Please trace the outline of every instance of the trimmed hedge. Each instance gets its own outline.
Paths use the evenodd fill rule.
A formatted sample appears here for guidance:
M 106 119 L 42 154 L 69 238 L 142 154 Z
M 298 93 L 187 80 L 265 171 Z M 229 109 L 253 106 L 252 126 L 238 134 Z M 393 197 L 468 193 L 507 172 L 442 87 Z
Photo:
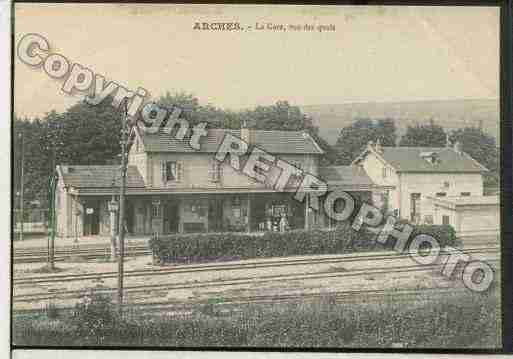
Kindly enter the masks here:
M 155 237 L 150 240 L 149 244 L 155 260 L 161 263 L 180 262 L 202 262 L 218 260 L 233 260 L 264 257 L 274 257 L 287 256 L 344 253 L 348 251 L 360 250 L 373 247 L 373 234 L 364 230 L 357 233 L 347 223 L 333 230 L 317 229 L 305 231 L 301 230 L 282 232 L 266 232 L 260 235 L 241 233 L 180 234 Z
M 419 234 L 426 234 L 431 236 L 437 240 L 441 247 L 450 246 L 457 246 L 456 237 L 456 233 L 453 227 L 449 225 L 418 225 L 414 227 L 411 238 Z
M 416 225 L 412 224 L 405 220 L 401 220 L 397 222 L 396 227 L 397 229 L 401 229 L 405 224 L 409 224 L 414 227 L 409 242 L 416 236 L 420 234 L 424 234 L 429 235 L 436 239 L 441 247 L 451 246 L 453 247 L 459 245 L 454 228 L 450 225 L 430 225 L 426 224 Z M 389 244 L 394 241 L 391 241 L 390 238 L 386 244 L 387 248 L 391 248 L 393 245 Z M 405 249 L 408 249 L 409 243 L 408 244 Z
M 236 260 L 254 258 L 291 256 L 301 255 L 337 254 L 374 249 L 392 249 L 394 245 L 394 240 L 390 238 L 384 246 L 375 242 L 376 235 L 363 228 L 360 232 L 355 232 L 348 223 L 342 223 L 335 229 L 331 230 L 321 229 L 288 231 L 290 232 L 266 232 L 262 234 L 234 233 L 216 233 L 176 234 L 151 238 L 149 243 L 155 261 L 161 264 L 170 263 L 195 263 L 202 262 Z M 456 238 L 454 229 L 450 226 L 440 225 L 419 225 L 414 227 L 410 240 L 418 234 L 429 234 L 438 240 L 441 246 L 456 246 Z M 399 229 L 407 222 L 402 221 L 395 227 Z

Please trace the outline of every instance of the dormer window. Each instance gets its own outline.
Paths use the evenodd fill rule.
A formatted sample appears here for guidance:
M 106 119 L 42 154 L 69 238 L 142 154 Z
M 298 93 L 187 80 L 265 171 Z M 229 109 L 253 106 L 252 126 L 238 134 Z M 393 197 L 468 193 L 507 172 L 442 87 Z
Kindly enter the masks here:
M 424 159 L 426 161 L 431 164 L 435 164 L 439 161 L 438 156 L 439 155 L 435 152 L 430 151 L 428 152 L 422 152 L 420 153 L 420 157 Z
M 389 177 L 391 175 L 392 171 L 392 169 L 387 167 L 383 167 L 382 170 L 382 177 L 385 178 Z

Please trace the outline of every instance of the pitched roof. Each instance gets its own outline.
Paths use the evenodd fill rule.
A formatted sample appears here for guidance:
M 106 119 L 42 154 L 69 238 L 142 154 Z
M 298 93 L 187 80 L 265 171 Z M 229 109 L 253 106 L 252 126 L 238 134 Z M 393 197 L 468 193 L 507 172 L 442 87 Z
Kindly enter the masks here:
M 319 167 L 319 177 L 328 183 L 328 185 L 335 186 L 370 186 L 375 185 L 362 167 L 358 166 L 330 166 L 328 167 Z
M 445 147 L 382 147 L 382 153 L 373 152 L 382 158 L 399 172 L 444 172 L 448 173 L 463 172 L 486 172 L 487 169 L 467 154 L 463 152 L 456 152 L 453 148 Z M 437 160 L 432 164 L 421 156 L 429 153 L 435 153 Z
M 139 132 L 146 152 L 179 152 L 183 153 L 192 152 L 215 153 L 225 137 L 228 133 L 240 138 L 241 134 L 241 130 L 221 129 L 207 129 L 208 135 L 200 138 L 200 150 L 198 151 L 190 147 L 189 142 L 190 137 L 186 137 L 182 140 L 177 140 L 174 136 L 161 132 L 154 134 Z M 281 154 L 320 154 L 324 153 L 322 150 L 311 136 L 301 131 L 274 131 L 252 130 L 252 144 L 270 153 Z
M 111 188 L 113 180 L 114 178 L 114 187 L 120 187 L 120 165 L 74 165 L 72 166 L 60 166 L 60 170 L 59 172 L 62 176 L 65 185 L 77 188 L 82 188 L 86 187 L 91 188 Z M 136 166 L 128 166 L 127 175 L 127 188 L 144 188 L 144 181 Z

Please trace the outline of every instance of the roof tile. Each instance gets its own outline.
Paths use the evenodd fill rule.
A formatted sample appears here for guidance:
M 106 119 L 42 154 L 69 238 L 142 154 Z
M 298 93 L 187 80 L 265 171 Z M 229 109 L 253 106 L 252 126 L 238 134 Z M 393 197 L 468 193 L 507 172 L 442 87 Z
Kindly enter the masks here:
M 89 188 L 111 188 L 114 179 L 114 186 L 119 187 L 121 182 L 120 177 L 120 165 L 74 165 L 72 166 L 61 166 L 61 171 L 65 185 L 80 188 L 88 187 Z M 127 173 L 127 188 L 144 188 L 144 181 L 136 166 L 128 166 Z
M 443 147 L 383 147 L 383 153 L 381 153 L 381 157 L 399 172 L 484 172 L 488 170 L 464 152 L 456 153 L 453 148 Z M 421 157 L 421 153 L 427 153 L 432 152 L 436 154 L 438 160 L 434 163 L 431 163 Z
M 363 168 L 356 166 L 331 166 L 327 167 L 319 167 L 319 177 L 328 183 L 328 185 L 337 186 L 371 186 L 374 184 Z
M 252 144 L 268 152 L 278 154 L 321 154 L 324 153 L 311 136 L 301 131 L 273 131 L 251 130 L 254 141 Z M 221 129 L 208 129 L 208 135 L 200 138 L 200 145 L 201 149 L 198 151 L 190 147 L 188 142 L 190 137 L 186 137 L 182 140 L 175 139 L 174 136 L 160 132 L 157 134 L 151 134 L 141 133 L 141 137 L 146 151 L 151 152 L 181 152 L 183 153 L 192 152 L 215 153 L 227 133 L 241 138 L 241 130 Z

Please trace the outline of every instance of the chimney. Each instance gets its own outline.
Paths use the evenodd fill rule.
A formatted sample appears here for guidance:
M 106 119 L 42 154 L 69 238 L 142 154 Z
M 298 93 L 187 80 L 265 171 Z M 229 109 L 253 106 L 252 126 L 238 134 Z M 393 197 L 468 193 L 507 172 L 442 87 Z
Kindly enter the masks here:
M 461 143 L 458 141 L 456 141 L 453 148 L 454 150 L 457 154 L 461 154 L 462 150 L 461 149 Z
M 377 153 L 381 154 L 383 153 L 383 149 L 381 143 L 381 138 L 378 138 L 376 142 L 375 149 Z
M 242 120 L 240 132 L 242 140 L 249 144 L 251 144 L 251 139 L 252 136 L 251 131 L 252 133 L 251 129 L 248 128 L 246 120 Z
M 446 148 L 450 148 L 451 147 L 451 143 L 449 139 L 449 135 L 450 134 L 446 133 Z

